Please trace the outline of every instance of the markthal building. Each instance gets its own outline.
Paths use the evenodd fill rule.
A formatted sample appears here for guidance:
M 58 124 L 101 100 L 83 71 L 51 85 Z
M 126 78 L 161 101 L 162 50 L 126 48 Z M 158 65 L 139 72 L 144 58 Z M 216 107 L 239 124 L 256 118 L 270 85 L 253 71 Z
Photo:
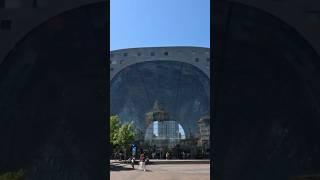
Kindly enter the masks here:
M 110 89 L 110 114 L 119 116 L 122 122 L 133 122 L 136 135 L 135 143 L 148 154 L 156 154 L 157 158 L 163 158 L 166 152 L 170 152 L 172 158 L 208 158 L 210 149 L 210 56 L 210 49 L 198 47 L 153 47 L 151 48 L 136 48 L 116 50 L 110 53 Z

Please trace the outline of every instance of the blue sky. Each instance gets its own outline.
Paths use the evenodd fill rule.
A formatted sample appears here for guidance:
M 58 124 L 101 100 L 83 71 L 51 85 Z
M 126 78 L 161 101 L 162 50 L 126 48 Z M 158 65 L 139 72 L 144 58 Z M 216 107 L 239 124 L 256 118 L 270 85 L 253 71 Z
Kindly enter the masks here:
M 121 49 L 125 48 L 144 47 L 173 46 L 189 46 L 210 47 L 210 0 L 111 0 L 110 3 L 111 14 L 110 21 L 110 45 L 111 50 Z

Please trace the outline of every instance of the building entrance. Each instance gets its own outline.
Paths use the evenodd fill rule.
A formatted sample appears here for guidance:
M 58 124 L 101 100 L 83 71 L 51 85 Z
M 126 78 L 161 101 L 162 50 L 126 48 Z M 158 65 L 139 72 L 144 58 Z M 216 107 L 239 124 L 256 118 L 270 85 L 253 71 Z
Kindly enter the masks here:
M 156 101 L 153 108 L 150 112 L 146 113 L 146 128 L 144 138 L 141 142 L 141 148 L 148 154 L 153 158 L 158 159 L 162 159 L 166 158 L 166 154 L 169 153 L 169 158 L 177 159 L 204 158 L 208 157 L 209 147 L 209 137 L 210 133 L 209 124 L 209 118 L 201 118 L 198 122 L 198 131 L 194 134 L 190 133 L 187 135 L 182 125 L 175 119 L 170 117 L 169 113 L 165 110 L 164 106 L 157 101 Z

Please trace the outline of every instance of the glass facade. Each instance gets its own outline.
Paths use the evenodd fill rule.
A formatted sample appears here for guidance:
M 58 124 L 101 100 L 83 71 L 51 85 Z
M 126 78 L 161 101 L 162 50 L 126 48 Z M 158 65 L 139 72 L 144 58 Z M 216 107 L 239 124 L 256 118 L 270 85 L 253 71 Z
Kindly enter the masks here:
M 186 63 L 170 61 L 150 61 L 132 65 L 125 68 L 114 77 L 111 82 L 111 115 L 120 115 L 120 119 L 124 122 L 133 121 L 136 132 L 136 143 L 139 149 L 143 149 L 150 157 L 159 158 L 165 158 L 165 153 L 169 152 L 172 158 L 205 158 L 209 156 L 210 118 L 210 98 L 208 93 L 210 85 L 208 77 L 195 67 Z

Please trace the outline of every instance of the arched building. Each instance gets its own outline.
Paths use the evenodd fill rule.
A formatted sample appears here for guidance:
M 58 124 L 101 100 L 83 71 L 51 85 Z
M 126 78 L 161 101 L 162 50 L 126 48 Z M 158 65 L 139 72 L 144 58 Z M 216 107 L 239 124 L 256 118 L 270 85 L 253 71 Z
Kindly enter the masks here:
M 0 2 L 0 138 L 1 145 L 0 152 L 0 173 L 22 169 L 26 171 L 26 180 L 58 179 L 62 180 L 73 179 L 83 180 L 96 179 L 105 179 L 109 168 L 104 158 L 109 149 L 106 149 L 107 137 L 106 129 L 107 123 L 105 111 L 106 107 L 106 93 L 107 45 L 108 21 L 106 17 L 107 5 L 105 1 L 97 0 L 82 0 L 76 1 L 54 0 L 5 0 Z
M 214 178 L 224 180 L 247 179 L 287 179 L 306 174 L 319 173 L 320 166 L 319 147 L 319 91 L 320 67 L 319 63 L 320 43 L 319 24 L 320 20 L 318 0 L 299 1 L 285 0 L 214 0 L 213 15 L 214 41 L 212 62 L 217 62 L 215 73 L 220 77 L 211 77 L 215 83 L 217 99 L 215 106 L 217 114 L 211 115 L 214 119 L 214 158 Z M 106 2 L 99 0 L 79 0 L 75 1 L 57 0 L 3 0 L 0 4 L 0 122 L 0 138 L 1 142 L 0 155 L 0 170 L 7 171 L 25 168 L 29 170 L 28 179 L 77 179 L 81 180 L 105 178 L 106 167 L 101 158 L 105 153 L 105 121 L 91 121 L 95 119 L 104 119 L 106 106 L 105 101 L 105 89 L 100 89 L 105 82 L 105 74 L 107 47 L 105 42 L 107 33 Z M 131 69 L 137 70 L 159 68 L 161 72 L 176 72 L 165 67 L 167 63 L 175 64 L 172 68 L 179 67 L 180 62 L 162 62 L 159 66 L 153 61 L 134 64 L 122 70 L 112 64 L 115 82 Z M 208 77 L 196 64 L 187 64 L 182 65 L 203 77 Z M 122 107 L 131 107 L 123 102 L 113 107 L 115 111 L 124 112 Z M 149 104 L 142 109 L 152 110 L 151 93 L 150 98 L 142 97 Z M 165 56 L 164 52 L 156 52 L 155 56 Z M 199 59 L 200 65 L 206 57 Z M 131 63 L 119 60 L 119 63 Z M 140 93 L 136 90 L 129 93 Z M 135 54 L 128 53 L 128 57 Z
M 196 147 L 200 131 L 197 122 L 201 117 L 210 114 L 210 49 L 197 47 L 156 47 L 154 48 L 135 48 L 112 51 L 110 55 L 110 113 L 119 115 L 123 122 L 133 121 L 136 129 L 142 136 L 136 139 L 143 143 L 148 143 L 152 146 L 156 144 L 160 148 L 168 147 L 170 150 L 177 145 L 183 146 L 183 142 L 193 140 L 194 146 L 185 147 L 187 152 Z M 168 113 L 165 118 L 155 119 L 145 121 L 147 113 L 152 112 L 152 117 L 159 111 L 158 102 L 160 103 L 164 113 Z M 192 157 L 197 155 L 193 152 Z

